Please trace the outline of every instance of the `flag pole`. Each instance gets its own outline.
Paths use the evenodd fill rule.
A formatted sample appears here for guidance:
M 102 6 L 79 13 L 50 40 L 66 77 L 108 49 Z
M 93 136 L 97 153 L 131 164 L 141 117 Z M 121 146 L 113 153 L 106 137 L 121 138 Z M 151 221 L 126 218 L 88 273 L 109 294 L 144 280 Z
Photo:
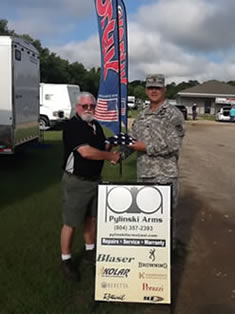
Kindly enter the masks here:
M 117 31 L 118 53 L 118 73 L 119 79 L 118 96 L 118 110 L 119 128 L 119 134 L 121 131 L 122 116 L 121 111 L 121 74 L 120 57 L 120 43 L 119 28 L 120 30 L 119 19 L 118 2 L 118 0 L 116 2 L 116 8 L 117 26 Z M 120 158 L 119 169 L 119 174 L 121 178 L 122 176 L 122 161 Z

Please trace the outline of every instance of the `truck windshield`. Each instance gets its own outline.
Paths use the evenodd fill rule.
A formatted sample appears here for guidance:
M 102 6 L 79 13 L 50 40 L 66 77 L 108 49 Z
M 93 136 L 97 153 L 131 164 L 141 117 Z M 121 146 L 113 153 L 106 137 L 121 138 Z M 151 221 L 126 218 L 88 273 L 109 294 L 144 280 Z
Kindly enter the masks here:
M 223 115 L 225 116 L 229 116 L 230 114 L 230 110 L 228 109 L 223 109 Z

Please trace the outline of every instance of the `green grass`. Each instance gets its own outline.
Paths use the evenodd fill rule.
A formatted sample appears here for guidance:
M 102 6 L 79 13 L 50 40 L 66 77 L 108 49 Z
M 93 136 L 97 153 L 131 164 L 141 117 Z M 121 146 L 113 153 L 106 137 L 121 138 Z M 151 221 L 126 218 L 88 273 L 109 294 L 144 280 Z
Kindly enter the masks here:
M 216 120 L 216 116 L 215 115 L 207 114 L 202 114 L 204 115 L 199 115 L 199 119 L 202 120 L 208 120 L 215 121 Z
M 139 113 L 140 113 L 141 109 L 134 110 L 130 109 L 129 111 L 128 109 L 128 118 L 130 118 L 135 119 Z
M 45 141 L 44 145 L 35 146 L 19 152 L 14 156 L 0 156 L 0 185 L 1 197 L 0 220 L 0 314 L 73 314 L 110 313 L 114 314 L 155 313 L 156 309 L 154 305 L 138 304 L 122 304 L 93 302 L 94 288 L 94 271 L 92 267 L 85 266 L 81 260 L 81 255 L 83 244 L 81 232 L 77 233 L 74 245 L 74 252 L 81 269 L 82 277 L 81 282 L 77 283 L 66 281 L 61 274 L 59 269 L 60 259 L 59 239 L 61 226 L 61 192 L 60 181 L 62 173 L 61 167 L 62 157 L 61 131 L 51 131 L 45 133 Z M 123 174 L 121 178 L 119 167 L 105 164 L 104 179 L 111 182 L 124 181 L 133 181 L 135 177 L 135 154 L 122 164 L 122 170 Z
M 207 114 L 200 114 L 199 116 L 198 114 L 198 119 L 201 120 L 207 120 L 214 121 L 216 120 L 216 116 L 215 115 Z M 189 118 L 189 120 L 193 120 L 192 117 L 192 115 L 190 115 Z

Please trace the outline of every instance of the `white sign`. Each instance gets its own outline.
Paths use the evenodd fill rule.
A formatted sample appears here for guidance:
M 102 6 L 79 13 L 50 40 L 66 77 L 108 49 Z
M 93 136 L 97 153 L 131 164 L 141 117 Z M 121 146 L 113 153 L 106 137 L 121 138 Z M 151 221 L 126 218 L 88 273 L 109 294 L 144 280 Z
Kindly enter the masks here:
M 219 97 L 215 99 L 215 103 L 226 104 L 232 104 L 230 105 L 235 104 L 235 98 L 219 98 Z
M 170 304 L 171 300 L 171 267 L 170 263 L 171 215 L 171 185 L 104 185 L 100 184 L 98 190 L 97 246 L 96 267 L 95 300 L 122 302 L 138 302 Z

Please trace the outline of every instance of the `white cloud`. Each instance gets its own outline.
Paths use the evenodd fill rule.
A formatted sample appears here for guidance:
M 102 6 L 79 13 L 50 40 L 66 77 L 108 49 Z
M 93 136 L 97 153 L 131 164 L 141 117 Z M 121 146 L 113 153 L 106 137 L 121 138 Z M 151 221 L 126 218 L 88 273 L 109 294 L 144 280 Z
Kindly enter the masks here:
M 76 62 L 76 61 L 83 64 L 86 68 L 95 67 L 99 67 L 100 65 L 100 56 L 99 43 L 98 34 L 97 36 L 93 36 L 88 39 L 88 40 L 81 42 L 71 42 L 61 47 L 57 46 L 51 47 L 51 50 L 57 52 L 57 55 L 58 54 L 71 62 Z
M 23 18 L 16 21 L 14 20 L 9 20 L 9 29 L 14 29 L 19 34 L 28 34 L 35 39 L 39 39 L 43 38 L 43 42 L 49 40 L 53 42 L 52 38 L 56 38 L 62 36 L 67 33 L 71 31 L 74 27 L 72 23 L 66 23 L 62 28 L 57 25 L 56 19 L 54 15 L 50 15 L 50 13 L 46 14 L 39 9 L 36 15 L 27 14 L 27 18 Z M 42 20 L 42 16 L 44 16 L 43 22 Z
M 16 0 L 9 0 L 7 5 L 10 5 L 16 9 L 16 14 L 12 17 L 8 18 L 8 22 L 9 29 L 13 29 L 20 34 L 28 34 L 34 38 L 40 39 L 45 42 L 49 42 L 50 37 L 52 43 L 61 40 L 58 38 L 68 35 L 72 32 L 83 22 L 92 15 L 95 7 L 93 1 L 73 0 L 44 0 L 32 2 L 31 0 L 21 0 L 20 2 Z M 0 9 L 3 13 L 6 9 L 5 4 L 0 4 Z
M 150 7 L 148 6 L 143 7 L 139 10 L 138 17 L 139 23 L 148 31 L 155 30 L 161 34 L 163 40 L 170 41 L 177 45 L 181 45 L 185 48 L 196 51 L 208 51 L 217 49 L 222 50 L 232 46 L 235 39 L 235 33 L 231 31 L 235 26 L 234 12 L 235 8 L 235 2 L 230 0 L 225 1 L 187 0 L 161 0 Z
M 234 17 L 235 7 L 234 0 L 152 0 L 136 0 L 136 6 L 142 4 L 136 13 L 128 12 L 129 46 L 129 80 L 144 79 L 147 73 L 158 72 L 164 73 L 167 77 L 169 82 L 173 81 L 178 82 L 196 79 L 202 81 L 210 79 L 231 80 L 235 78 L 234 54 L 235 48 L 235 21 Z M 93 66 L 100 66 L 100 59 L 99 44 L 97 35 L 87 36 L 85 40 L 80 40 L 90 27 L 90 20 L 93 19 L 93 30 L 97 31 L 97 23 L 94 11 L 94 1 L 74 0 L 46 0 L 36 1 L 32 4 L 32 0 L 8 0 L 8 7 L 15 8 L 15 15 L 9 15 L 9 27 L 20 33 L 27 33 L 35 38 L 39 38 L 51 50 L 72 62 L 77 61 L 89 68 Z M 6 12 L 7 6 L 2 2 L 0 8 L 1 12 Z M 126 4 L 130 4 L 130 0 L 125 0 Z
M 33 0 L 35 1 L 29 0 L 20 0 L 22 1 L 14 0 L 9 0 L 5 3 L 0 4 L 2 10 L 9 8 L 14 8 L 16 11 L 21 10 L 21 13 L 26 11 L 30 8 L 31 11 L 36 13 L 38 9 L 39 10 L 44 10 L 45 14 L 50 11 L 55 13 L 58 17 L 60 17 L 59 13 L 64 12 L 64 14 L 69 11 L 69 15 L 72 16 L 76 15 L 77 17 L 81 17 L 90 13 L 94 9 L 94 5 L 93 1 L 75 0 L 39 0 L 41 1 Z
M 90 14 L 95 8 L 94 0 L 87 1 L 81 0 L 80 1 L 76 0 L 62 0 L 64 4 L 64 9 L 67 10 L 68 14 L 71 16 L 78 18 L 78 17 L 82 17 L 84 18 Z
M 231 31 L 235 26 L 235 20 L 233 16 L 235 7 L 235 2 L 230 0 L 226 1 L 226 6 L 223 1 L 218 0 L 213 2 L 204 0 L 160 0 L 150 6 L 143 6 L 135 17 L 135 23 L 131 23 L 129 27 L 130 66 L 132 77 L 137 77 L 141 78 L 148 73 L 155 72 L 165 73 L 169 80 L 178 82 L 184 80 L 196 79 L 202 81 L 215 78 L 223 80 L 229 80 L 235 77 L 235 69 L 228 60 L 230 56 L 233 56 L 233 51 L 235 47 L 235 32 Z M 221 62 L 212 61 L 219 59 Z

